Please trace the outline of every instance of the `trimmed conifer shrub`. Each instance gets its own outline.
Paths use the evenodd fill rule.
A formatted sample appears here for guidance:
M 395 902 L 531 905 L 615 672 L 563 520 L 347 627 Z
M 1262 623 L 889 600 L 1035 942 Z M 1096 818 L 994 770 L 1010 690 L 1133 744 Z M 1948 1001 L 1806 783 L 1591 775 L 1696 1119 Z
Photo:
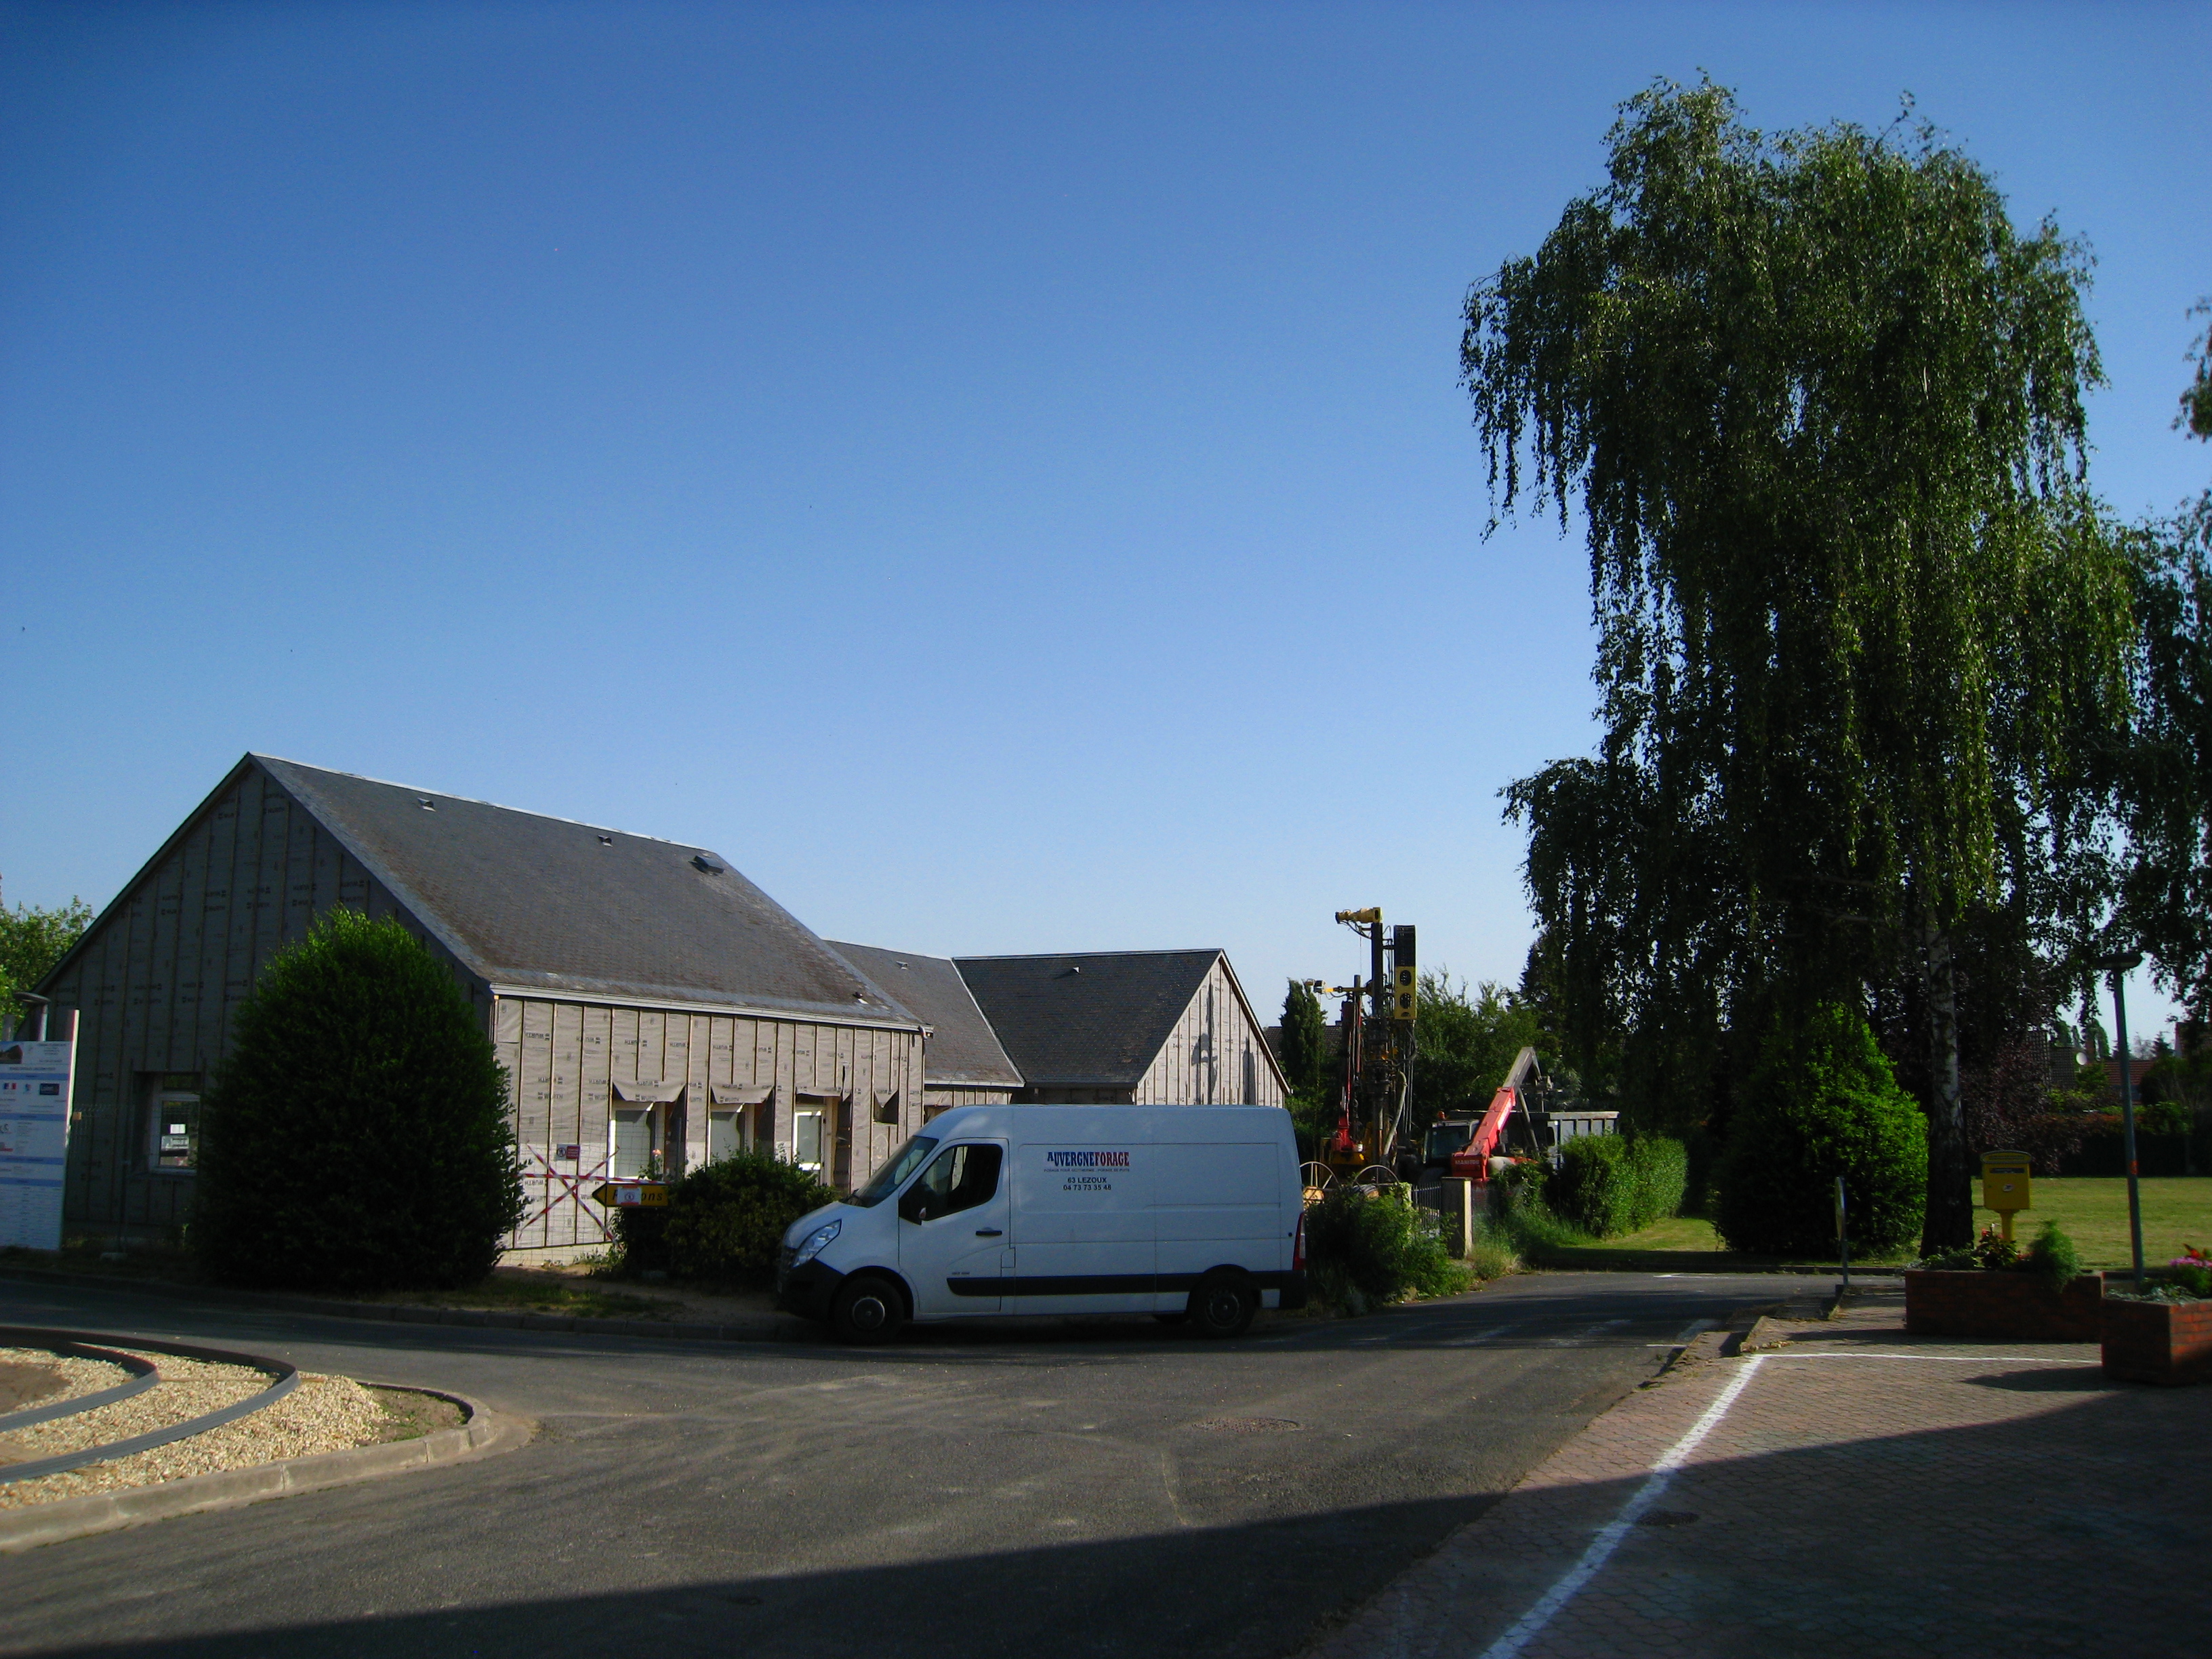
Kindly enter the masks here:
M 354 1291 L 461 1286 L 484 1277 L 523 1211 L 505 1075 L 476 1011 L 448 970 L 396 921 L 336 909 L 269 962 L 235 1018 L 231 1052 L 216 1068 L 204 1103 L 199 1167 L 188 1243 L 210 1277 L 240 1285 Z
M 1887 1254 L 1917 1237 L 1924 1207 L 1928 1152 L 1926 1118 L 1896 1082 L 1865 1021 L 1851 1008 L 1822 1004 L 1794 1029 L 1778 1026 L 1770 1034 L 1732 1121 L 1717 1174 L 1716 1227 L 1729 1248 L 1758 1255 L 1830 1256 L 1834 1250 L 1834 1181 L 1840 1175 L 1847 1186 L 1850 1242 L 1855 1253 Z

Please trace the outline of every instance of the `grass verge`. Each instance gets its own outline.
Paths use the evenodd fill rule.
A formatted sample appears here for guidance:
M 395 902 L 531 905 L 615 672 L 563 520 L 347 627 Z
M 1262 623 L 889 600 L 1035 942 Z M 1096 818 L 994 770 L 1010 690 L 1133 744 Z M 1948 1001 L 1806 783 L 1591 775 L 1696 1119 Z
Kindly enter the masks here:
M 417 1390 L 372 1384 L 362 1385 L 383 1410 L 384 1420 L 380 1442 L 386 1443 L 418 1439 L 441 1431 L 462 1426 L 466 1420 L 462 1408 L 452 1401 Z

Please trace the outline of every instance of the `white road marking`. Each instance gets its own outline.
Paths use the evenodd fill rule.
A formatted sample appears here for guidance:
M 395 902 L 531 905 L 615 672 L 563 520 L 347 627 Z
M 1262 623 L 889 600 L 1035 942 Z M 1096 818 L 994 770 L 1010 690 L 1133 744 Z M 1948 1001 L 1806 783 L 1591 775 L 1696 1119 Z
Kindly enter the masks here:
M 1605 1565 L 1639 1517 L 1664 1494 L 1680 1466 L 1725 1415 L 1759 1368 L 1765 1356 L 1753 1356 L 1686 1433 L 1658 1459 L 1647 1480 L 1596 1535 L 1576 1565 L 1518 1620 L 1484 1650 L 1481 1659 L 1513 1659 Z

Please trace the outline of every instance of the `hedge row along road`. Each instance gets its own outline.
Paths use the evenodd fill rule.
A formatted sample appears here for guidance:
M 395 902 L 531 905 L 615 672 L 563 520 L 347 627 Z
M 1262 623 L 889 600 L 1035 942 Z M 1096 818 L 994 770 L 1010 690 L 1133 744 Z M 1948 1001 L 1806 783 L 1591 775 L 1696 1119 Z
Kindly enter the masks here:
M 1212 1344 L 1146 1322 L 934 1329 L 883 1351 L 797 1344 L 709 1345 L 325 1319 L 0 1279 L 0 1319 L 236 1345 L 319 1371 L 455 1389 L 541 1423 L 538 1440 L 510 1456 L 88 1538 L 0 1560 L 0 1653 L 529 1656 L 570 1649 L 587 1632 L 661 1655 L 947 1656 L 1010 1653 L 1279 1656 L 1295 1652 L 1328 1617 L 1365 1600 L 1658 1366 L 1686 1326 L 1807 1286 L 1805 1279 L 1526 1275 L 1474 1295 L 1354 1321 L 1264 1324 L 1246 1341 Z

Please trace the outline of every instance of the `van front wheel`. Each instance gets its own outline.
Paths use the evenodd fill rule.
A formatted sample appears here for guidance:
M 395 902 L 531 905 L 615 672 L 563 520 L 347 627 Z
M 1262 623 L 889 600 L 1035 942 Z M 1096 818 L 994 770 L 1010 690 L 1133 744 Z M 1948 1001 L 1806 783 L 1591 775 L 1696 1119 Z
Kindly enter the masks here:
M 1258 1308 L 1258 1297 L 1249 1284 L 1241 1279 L 1224 1276 L 1202 1283 L 1191 1295 L 1188 1319 L 1200 1333 L 1209 1337 L 1227 1338 L 1241 1335 L 1250 1325 Z
M 879 1276 L 860 1273 L 848 1279 L 840 1289 L 831 1308 L 830 1322 L 834 1334 L 842 1341 L 857 1344 L 878 1344 L 890 1340 L 905 1321 L 903 1303 L 896 1286 Z

